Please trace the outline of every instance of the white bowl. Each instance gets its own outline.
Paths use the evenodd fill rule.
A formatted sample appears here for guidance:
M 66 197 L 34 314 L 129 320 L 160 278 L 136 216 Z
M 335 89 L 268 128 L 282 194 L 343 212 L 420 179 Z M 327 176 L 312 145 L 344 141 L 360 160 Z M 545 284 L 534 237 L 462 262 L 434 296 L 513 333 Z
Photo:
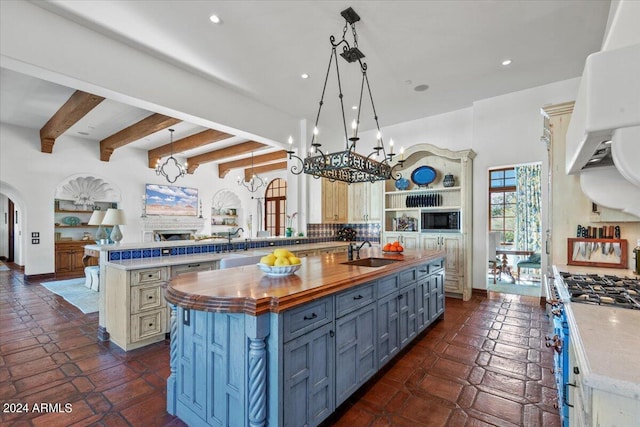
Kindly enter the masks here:
M 284 266 L 269 266 L 262 263 L 258 263 L 257 266 L 267 275 L 273 277 L 282 277 L 294 274 L 298 270 L 301 268 L 301 264 L 292 265 Z

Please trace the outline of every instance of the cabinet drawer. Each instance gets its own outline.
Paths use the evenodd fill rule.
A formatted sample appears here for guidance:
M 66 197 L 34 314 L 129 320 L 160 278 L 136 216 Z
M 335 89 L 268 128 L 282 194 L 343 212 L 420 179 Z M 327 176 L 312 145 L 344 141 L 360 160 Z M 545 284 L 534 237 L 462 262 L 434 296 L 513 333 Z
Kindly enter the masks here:
M 158 268 L 153 268 L 141 270 L 136 270 L 131 272 L 131 285 L 133 286 L 155 282 L 162 281 L 166 281 L 168 276 L 166 267 L 162 267 Z
M 375 282 L 369 284 L 361 285 L 354 289 L 343 292 L 336 296 L 336 316 L 337 318 L 345 315 L 359 308 L 374 302 L 375 298 Z
M 311 302 L 300 307 L 287 311 L 283 315 L 284 342 L 302 335 L 318 327 L 333 321 L 333 297 L 326 297 L 319 300 Z
M 187 264 L 172 266 L 171 269 L 171 276 L 174 277 L 180 274 L 190 272 L 207 271 L 211 270 L 215 270 L 219 268 L 219 261 L 210 261 L 206 262 L 198 262 Z
M 422 264 L 416 268 L 416 278 L 419 280 L 425 277 L 431 273 L 430 264 Z
M 391 276 L 385 277 L 378 280 L 378 298 L 386 295 L 396 291 L 399 289 L 399 284 L 398 275 Z
M 145 310 L 157 309 L 163 307 L 165 303 L 162 294 L 162 287 L 157 284 L 152 284 L 148 285 L 143 285 L 132 287 L 130 291 L 131 293 L 131 314 L 135 314 Z
M 131 329 L 131 343 L 150 338 L 165 333 L 166 317 L 166 308 L 156 310 L 137 314 L 130 317 L 131 323 L 130 325 Z
M 410 284 L 416 281 L 417 277 L 417 272 L 415 268 L 411 268 L 413 269 L 406 270 L 399 273 L 399 277 L 400 287 Z
M 430 274 L 436 272 L 436 271 L 444 268 L 444 258 L 440 258 L 440 259 L 434 261 L 429 264 L 429 272 Z

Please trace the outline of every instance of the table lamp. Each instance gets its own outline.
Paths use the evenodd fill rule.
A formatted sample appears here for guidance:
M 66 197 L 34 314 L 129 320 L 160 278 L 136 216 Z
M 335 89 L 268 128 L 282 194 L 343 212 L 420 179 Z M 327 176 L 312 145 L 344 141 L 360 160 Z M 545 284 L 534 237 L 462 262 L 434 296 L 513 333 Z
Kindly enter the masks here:
M 94 210 L 88 222 L 88 225 L 99 225 L 95 237 L 95 239 L 98 244 L 102 244 L 106 243 L 108 236 L 102 224 L 104 218 L 106 213 L 105 211 L 98 210 Z
M 102 222 L 102 225 L 106 225 L 113 226 L 113 228 L 110 235 L 110 239 L 117 244 L 122 240 L 123 236 L 120 230 L 119 225 L 126 225 L 125 215 L 123 210 L 119 209 L 109 208 Z

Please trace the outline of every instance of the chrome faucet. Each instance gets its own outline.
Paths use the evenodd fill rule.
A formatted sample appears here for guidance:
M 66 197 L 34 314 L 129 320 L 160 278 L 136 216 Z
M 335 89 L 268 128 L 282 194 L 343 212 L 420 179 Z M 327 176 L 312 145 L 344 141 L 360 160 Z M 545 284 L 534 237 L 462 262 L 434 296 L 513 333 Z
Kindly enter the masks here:
M 353 257 L 354 251 L 356 254 L 356 259 L 360 259 L 360 257 L 359 253 L 362 248 L 367 243 L 369 247 L 373 247 L 369 241 L 364 241 L 358 246 L 355 245 L 355 243 L 350 243 L 348 249 L 348 260 L 351 261 L 354 259 Z

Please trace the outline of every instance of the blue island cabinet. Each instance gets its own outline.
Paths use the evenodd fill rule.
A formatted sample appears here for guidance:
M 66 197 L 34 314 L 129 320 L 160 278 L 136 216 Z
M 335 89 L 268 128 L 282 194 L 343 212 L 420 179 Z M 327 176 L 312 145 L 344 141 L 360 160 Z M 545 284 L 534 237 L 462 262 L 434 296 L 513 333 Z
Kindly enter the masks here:
M 206 312 L 173 306 L 171 312 L 170 376 L 167 381 L 167 412 L 176 415 L 190 426 L 317 426 L 422 331 L 444 313 L 444 260 L 440 258 L 306 303 L 278 313 L 252 314 Z

